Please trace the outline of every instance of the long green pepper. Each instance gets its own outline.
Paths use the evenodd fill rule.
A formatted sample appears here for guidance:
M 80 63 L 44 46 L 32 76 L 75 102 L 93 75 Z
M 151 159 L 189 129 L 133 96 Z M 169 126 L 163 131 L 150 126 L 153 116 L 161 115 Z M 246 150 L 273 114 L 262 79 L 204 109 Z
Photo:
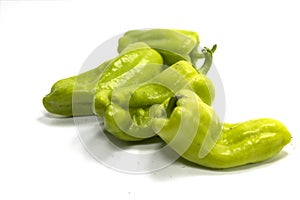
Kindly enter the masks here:
M 74 76 L 60 80 L 52 85 L 50 93 L 46 95 L 43 99 L 43 104 L 46 110 L 51 113 L 60 115 L 65 116 L 74 116 L 73 109 L 75 105 L 77 110 L 81 110 L 81 114 L 77 112 L 78 115 L 89 115 L 94 113 L 91 106 L 93 98 L 94 88 L 96 87 L 99 77 L 105 70 L 111 61 L 107 61 L 102 64 L 96 68 L 83 73 L 78 75 L 79 76 Z M 73 95 L 80 98 L 81 102 L 76 104 L 73 100 Z M 78 90 L 75 90 L 75 85 Z
M 118 56 L 112 60 L 104 63 L 97 68 L 86 72 L 82 74 L 58 81 L 52 86 L 51 91 L 43 100 L 44 107 L 50 112 L 56 114 L 67 116 L 93 115 L 93 103 L 94 95 L 101 91 L 108 92 L 118 87 L 125 86 L 132 84 L 136 84 L 147 80 L 158 74 L 162 71 L 162 67 L 163 60 L 160 54 L 143 43 L 137 43 L 130 45 Z
M 273 157 L 281 151 L 283 147 L 291 141 L 291 135 L 285 126 L 277 120 L 266 118 L 251 120 L 234 124 L 222 123 L 211 106 L 214 99 L 214 87 L 210 79 L 205 76 L 212 64 L 213 54 L 216 49 L 216 44 L 212 49 L 204 48 L 198 53 L 200 41 L 196 32 L 186 30 L 164 29 L 150 29 L 148 30 L 134 30 L 126 32 L 118 41 L 118 51 L 120 55 L 115 58 L 105 62 L 98 67 L 81 74 L 57 81 L 52 87 L 50 93 L 43 98 L 43 103 L 46 110 L 52 113 L 67 116 L 97 115 L 104 118 L 104 126 L 106 130 L 121 140 L 130 141 L 140 141 L 154 136 L 158 136 L 177 153 L 184 158 L 192 162 L 208 168 L 230 168 L 252 163 L 260 162 Z M 199 58 L 205 58 L 204 64 L 199 69 L 196 64 Z
M 184 158 L 199 165 L 211 168 L 228 168 L 263 161 L 272 157 L 279 153 L 283 147 L 291 141 L 291 135 L 284 125 L 278 121 L 273 119 L 257 119 L 235 124 L 222 124 L 211 107 L 206 104 L 193 92 L 189 90 L 183 90 L 178 92 L 175 96 L 167 100 L 160 106 L 156 110 L 153 121 L 152 126 L 156 133 L 173 149 Z
M 155 49 L 162 55 L 164 60 L 164 64 L 169 65 L 169 66 L 181 60 L 184 60 L 190 62 L 195 66 L 198 59 L 203 58 L 203 54 L 199 53 L 198 49 L 200 42 L 198 34 L 195 32 L 186 30 L 164 29 L 148 29 L 144 30 L 132 30 L 127 32 L 119 39 L 118 48 L 118 52 L 120 52 L 130 44 L 138 42 L 142 42 L 147 43 L 150 47 Z
M 200 73 L 187 61 L 179 61 L 162 72 L 152 79 L 143 83 L 136 85 L 132 85 L 128 87 L 123 87 L 116 89 L 106 96 L 111 97 L 102 99 L 105 94 L 102 92 L 97 93 L 94 100 L 95 113 L 102 116 L 102 108 L 106 108 L 104 116 L 104 126 L 106 130 L 120 139 L 127 141 L 138 141 L 155 136 L 154 131 L 150 128 L 151 120 L 151 106 L 162 103 L 178 91 L 184 88 L 192 90 L 206 103 L 210 105 L 214 98 L 214 87 L 210 79 L 208 79 L 205 75 Z M 208 70 L 206 61 L 201 68 L 202 69 Z M 212 53 L 207 51 L 207 54 Z

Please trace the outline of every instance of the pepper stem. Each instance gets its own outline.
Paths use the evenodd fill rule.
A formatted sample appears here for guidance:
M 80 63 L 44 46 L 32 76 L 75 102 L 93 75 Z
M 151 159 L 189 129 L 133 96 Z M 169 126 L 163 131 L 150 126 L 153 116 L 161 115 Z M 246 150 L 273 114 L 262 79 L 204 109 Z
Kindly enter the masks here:
M 168 118 L 170 117 L 173 111 L 176 106 L 177 100 L 178 102 L 178 97 L 176 96 L 172 96 L 169 100 L 166 110 L 166 113 Z
M 206 47 L 205 47 L 201 50 L 204 56 L 205 60 L 203 64 L 199 69 L 197 68 L 198 71 L 203 74 L 207 74 L 207 73 L 209 70 L 212 64 L 213 60 L 213 54 L 217 48 L 217 45 L 216 44 L 210 49 Z

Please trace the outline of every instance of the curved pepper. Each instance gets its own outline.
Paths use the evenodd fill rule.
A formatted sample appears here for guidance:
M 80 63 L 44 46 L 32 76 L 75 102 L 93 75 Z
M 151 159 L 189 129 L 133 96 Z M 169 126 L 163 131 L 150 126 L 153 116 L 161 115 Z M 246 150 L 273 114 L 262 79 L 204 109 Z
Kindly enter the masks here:
M 179 61 L 156 76 L 152 79 L 146 82 L 126 87 L 121 87 L 111 91 L 102 90 L 95 95 L 94 102 L 95 114 L 104 117 L 104 126 L 106 130 L 121 140 L 130 141 L 139 141 L 152 137 L 156 134 L 149 126 L 151 123 L 151 113 L 149 108 L 155 104 L 160 104 L 173 95 L 178 91 L 184 88 L 195 91 L 206 104 L 211 104 L 214 98 L 214 87 L 210 79 L 208 79 L 204 74 L 197 72 L 202 71 L 206 74 L 212 63 L 212 51 L 204 47 L 203 52 L 205 56 L 205 61 L 201 68 L 197 71 L 188 61 Z M 104 115 L 102 108 L 106 108 Z
M 281 151 L 284 146 L 290 142 L 291 136 L 289 132 L 283 124 L 276 120 L 272 119 L 260 119 L 247 121 L 242 123 L 232 124 L 225 124 L 222 126 L 212 108 L 207 105 L 194 93 L 188 90 L 182 90 L 173 97 L 168 100 L 161 106 L 157 110 L 153 120 L 152 126 L 156 133 L 173 149 L 184 158 L 190 161 L 203 166 L 211 168 L 226 168 L 240 166 L 245 164 L 259 162 L 271 158 Z
M 74 76 L 60 80 L 52 85 L 50 93 L 46 95 L 43 99 L 43 104 L 46 110 L 51 113 L 66 116 L 73 116 L 73 106 L 77 106 L 77 110 L 81 110 L 80 115 L 88 115 L 93 114 L 91 107 L 91 98 L 93 95 L 93 90 L 97 84 L 98 78 L 100 74 L 102 74 L 105 69 L 110 62 L 111 61 L 106 61 L 98 67 L 78 75 L 79 76 Z M 83 96 L 80 104 L 74 105 L 72 100 L 75 93 L 80 93 L 75 96 Z M 81 88 L 81 90 L 74 90 L 75 85 L 76 83 L 76 87 Z
M 226 168 L 238 166 L 250 163 L 254 163 L 266 160 L 273 157 L 279 153 L 285 145 L 286 145 L 291 141 L 291 137 L 290 133 L 284 125 L 277 120 L 268 118 L 263 118 L 259 119 L 256 119 L 234 124 L 224 124 L 221 136 L 217 141 L 215 146 L 209 154 L 198 163 L 209 168 Z
M 196 32 L 185 30 L 161 29 L 151 29 L 147 30 L 132 30 L 127 32 L 119 39 L 118 50 L 120 53 L 127 45 L 137 42 L 144 42 L 148 44 L 148 45 L 156 50 L 162 55 L 164 60 L 164 64 L 169 65 L 169 66 L 181 60 L 185 60 L 192 63 L 195 66 L 198 59 L 204 57 L 198 51 L 198 47 L 200 42 L 198 34 Z
M 180 90 L 184 88 L 195 91 L 198 96 L 205 102 L 208 104 L 212 103 L 214 96 L 214 87 L 210 79 L 207 78 L 204 74 L 200 74 L 191 64 L 186 61 L 179 61 L 156 76 L 152 79 L 141 84 L 118 88 L 108 94 L 104 94 L 104 92 L 97 93 L 94 100 L 95 112 L 98 115 L 102 116 L 102 109 L 97 109 L 105 107 L 106 109 L 104 115 L 104 126 L 106 130 L 120 139 L 127 141 L 138 141 L 155 136 L 155 133 L 150 126 L 151 122 L 151 111 L 150 107 L 156 104 L 160 104 Z M 105 95 L 110 97 L 106 99 Z M 204 64 L 205 69 L 207 64 Z
M 158 136 L 162 138 L 168 145 L 185 158 L 186 153 L 189 153 L 191 148 L 195 146 L 198 148 L 191 151 L 197 156 L 204 157 L 211 150 L 221 131 L 222 124 L 213 109 L 202 101 L 197 94 L 190 90 L 185 89 L 180 91 L 168 99 L 156 109 L 153 120 L 152 127 Z
M 112 97 L 113 101 L 117 104 L 124 106 L 134 107 L 137 108 L 151 106 L 155 104 L 160 104 L 166 99 L 170 97 L 175 93 L 180 90 L 184 88 L 190 89 L 196 92 L 199 96 L 206 104 L 211 105 L 213 101 L 215 94 L 214 87 L 212 81 L 205 75 L 208 71 L 212 63 L 212 56 L 213 52 L 216 47 L 214 46 L 212 50 L 205 48 L 202 50 L 205 56 L 205 62 L 198 71 L 188 62 L 186 61 L 179 61 L 163 71 L 152 79 L 143 83 L 126 87 L 119 88 L 113 91 L 113 94 L 109 94 L 110 98 Z M 105 105 L 109 105 L 110 101 L 103 101 L 101 97 L 106 96 L 99 93 L 95 98 L 94 102 L 95 106 L 96 113 L 100 113 L 97 110 L 97 105 L 103 105 L 99 107 L 102 107 Z M 199 73 L 199 71 L 203 73 Z
M 58 81 L 52 86 L 51 91 L 43 100 L 44 107 L 51 113 L 67 116 L 93 115 L 93 104 L 94 94 L 100 91 L 109 91 L 115 88 L 145 81 L 151 78 L 161 72 L 163 60 L 160 54 L 143 43 L 136 43 L 131 45 L 130 45 L 118 56 L 112 60 L 104 63 L 96 69 L 93 69 L 82 74 Z
M 140 141 L 155 136 L 155 132 L 153 130 L 150 125 L 151 124 L 151 120 L 150 107 L 142 108 L 131 108 L 128 110 L 125 109 L 116 104 L 112 103 L 106 109 L 104 117 L 104 126 L 105 130 L 112 134 L 116 137 L 124 141 Z
M 125 87 L 130 85 L 134 85 L 148 80 L 162 71 L 162 66 L 163 60 L 160 54 L 148 46 L 141 46 L 141 44 L 146 45 L 143 43 L 135 43 L 128 48 L 124 49 L 126 50 L 123 58 L 119 59 L 109 71 L 108 73 L 104 72 L 102 76 L 100 77 L 100 81 L 94 96 L 93 107 L 95 115 L 96 114 L 99 116 L 103 116 L 106 108 L 110 103 L 110 98 L 109 94 L 115 89 L 121 87 Z M 97 103 L 98 99 L 101 103 Z M 96 103 L 94 102 L 96 98 Z

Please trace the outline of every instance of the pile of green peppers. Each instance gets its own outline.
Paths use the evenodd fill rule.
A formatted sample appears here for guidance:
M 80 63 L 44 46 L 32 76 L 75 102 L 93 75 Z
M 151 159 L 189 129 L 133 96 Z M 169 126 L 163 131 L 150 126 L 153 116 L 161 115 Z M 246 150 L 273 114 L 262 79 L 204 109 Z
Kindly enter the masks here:
M 154 137 L 159 137 L 182 157 L 192 162 L 208 168 L 229 168 L 262 161 L 273 157 L 281 151 L 283 147 L 291 141 L 291 135 L 285 126 L 278 120 L 263 118 L 232 124 L 221 122 L 211 106 L 215 96 L 214 84 L 206 75 L 212 64 L 213 54 L 216 49 L 216 44 L 210 49 L 205 47 L 199 52 L 199 46 L 200 42 L 198 34 L 194 31 L 166 29 L 148 29 L 127 31 L 119 40 L 117 48 L 119 55 L 112 59 L 105 62 L 98 67 L 84 73 L 57 81 L 52 87 L 50 93 L 43 98 L 43 104 L 46 110 L 51 113 L 64 116 L 77 116 L 96 115 L 104 119 L 104 129 L 121 140 L 128 141 L 139 141 Z M 197 63 L 198 59 L 205 59 L 200 68 Z

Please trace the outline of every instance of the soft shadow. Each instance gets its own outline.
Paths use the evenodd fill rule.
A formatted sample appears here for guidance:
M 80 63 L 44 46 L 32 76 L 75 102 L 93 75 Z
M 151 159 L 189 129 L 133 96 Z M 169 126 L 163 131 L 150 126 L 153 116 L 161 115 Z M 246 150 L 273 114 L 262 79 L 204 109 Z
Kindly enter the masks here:
M 174 163 L 162 169 L 148 174 L 148 176 L 154 180 L 159 181 L 169 181 L 173 179 L 183 178 L 187 177 L 196 176 L 205 176 L 226 175 L 242 173 L 245 173 L 252 170 L 257 170 L 257 169 L 266 167 L 282 159 L 288 155 L 288 153 L 282 150 L 279 154 L 272 158 L 262 162 L 252 164 L 248 164 L 243 166 L 226 169 L 212 169 L 203 167 L 188 161 L 182 158 L 177 159 Z M 104 132 L 109 141 L 123 150 L 138 149 L 142 151 L 152 149 L 154 144 L 155 149 L 163 147 L 165 144 L 159 137 L 155 137 L 147 139 L 142 141 L 136 142 L 128 142 L 122 141 L 116 138 L 110 133 Z M 94 159 L 103 164 L 95 155 L 93 155 L 92 150 L 86 147 L 92 147 L 97 149 L 98 144 L 97 141 L 102 139 L 98 133 L 92 135 L 86 142 L 86 144 L 82 145 L 82 141 L 80 141 L 79 137 L 74 137 L 74 139 L 71 143 L 71 146 L 75 149 L 81 152 L 84 157 L 88 160 L 94 160 Z M 45 112 L 43 112 L 43 115 L 36 119 L 41 123 L 48 126 L 67 127 L 73 126 L 74 127 L 76 126 L 73 117 L 63 117 Z M 100 119 L 97 123 L 104 125 L 103 124 Z M 78 119 L 76 120 L 85 120 L 84 116 L 83 119 Z M 97 131 L 96 129 L 91 131 Z M 91 121 L 94 123 L 94 120 Z M 111 155 L 107 155 L 108 157 Z
M 146 145 L 155 145 L 158 149 L 158 147 L 162 147 L 165 145 L 163 141 L 157 136 L 155 136 L 151 138 L 145 139 L 141 141 L 124 141 L 117 138 L 112 134 L 108 132 L 104 129 L 103 130 L 103 131 L 110 142 L 116 146 L 117 146 L 122 149 L 125 150 L 134 148 L 138 148 L 142 147 Z
M 184 159 L 180 158 L 173 163 L 173 164 L 165 168 L 150 174 L 148 175 L 153 179 L 159 181 L 169 181 L 173 179 L 181 178 L 185 178 L 191 176 L 204 176 L 227 175 L 243 173 L 244 173 L 261 168 L 263 168 L 275 163 L 288 155 L 288 153 L 282 150 L 279 154 L 272 158 L 265 161 L 251 164 L 248 164 L 243 166 L 230 168 L 228 169 L 212 169 L 200 166 Z
M 64 117 L 57 115 L 52 114 L 45 112 L 43 112 L 43 115 L 38 118 L 37 117 L 37 122 L 38 121 L 43 124 L 49 126 L 61 126 L 74 126 L 74 119 L 71 117 Z

